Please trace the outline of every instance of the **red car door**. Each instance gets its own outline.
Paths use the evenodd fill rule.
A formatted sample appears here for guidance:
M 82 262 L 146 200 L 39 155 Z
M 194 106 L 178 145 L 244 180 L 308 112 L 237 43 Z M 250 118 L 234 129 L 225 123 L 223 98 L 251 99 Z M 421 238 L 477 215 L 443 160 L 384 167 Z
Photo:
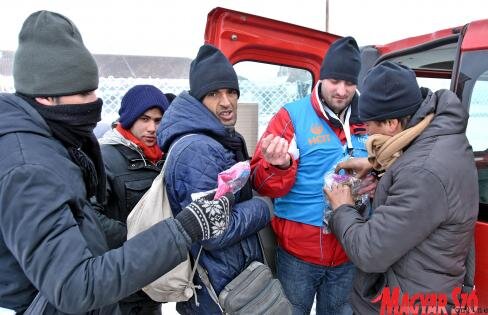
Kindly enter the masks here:
M 488 124 L 488 36 L 488 19 L 401 40 L 386 44 L 361 47 L 362 68 L 359 82 L 369 68 L 382 61 L 388 60 L 409 66 L 415 71 L 420 85 L 436 90 L 440 88 L 450 89 L 456 93 L 470 114 L 466 133 L 475 153 L 475 159 L 478 170 L 480 190 L 480 212 L 475 232 L 476 246 L 476 270 L 475 283 L 479 306 L 488 307 L 488 137 L 486 132 Z M 335 41 L 339 36 L 287 23 L 240 12 L 219 8 L 209 12 L 205 34 L 205 42 L 219 47 L 228 57 L 233 64 L 245 61 L 253 61 L 304 69 L 312 73 L 313 83 L 317 80 L 322 59 L 331 42 Z
M 335 35 L 279 21 L 221 8 L 215 8 L 208 15 L 205 36 L 205 42 L 220 48 L 233 64 L 243 61 L 255 61 L 273 64 L 284 65 L 309 70 L 313 75 L 313 81 L 317 80 L 323 57 L 330 44 L 340 37 Z

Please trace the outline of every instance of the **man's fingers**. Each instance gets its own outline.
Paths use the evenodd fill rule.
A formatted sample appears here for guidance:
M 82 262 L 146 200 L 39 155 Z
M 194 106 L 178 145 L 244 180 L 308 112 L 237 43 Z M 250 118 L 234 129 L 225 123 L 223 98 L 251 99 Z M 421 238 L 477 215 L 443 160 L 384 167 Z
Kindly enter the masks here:
M 282 156 L 287 154 L 286 153 L 288 152 L 289 145 L 287 140 L 283 138 L 281 138 L 281 149 L 280 153 Z
M 275 136 L 272 134 L 270 134 L 261 140 L 261 148 L 264 154 L 266 150 Z
M 268 142 L 269 139 L 262 139 L 267 141 L 262 146 L 262 151 L 264 156 L 269 159 L 280 159 L 285 157 L 288 150 L 288 142 L 283 138 L 279 136 L 275 136 L 272 140 Z
M 339 173 L 342 170 L 349 174 L 353 172 L 354 170 L 354 166 L 351 162 L 351 160 L 346 160 L 348 161 L 339 162 L 336 166 L 334 171 L 335 173 Z
M 343 169 L 343 163 L 341 162 L 337 164 L 334 171 L 335 173 L 339 173 L 339 171 Z
M 288 143 L 287 142 L 284 138 L 278 137 L 273 140 L 275 143 L 274 151 L 271 153 L 274 159 L 282 159 L 287 151 L 288 147 Z
M 276 137 L 274 138 L 273 138 L 266 149 L 265 154 L 267 156 L 270 158 L 274 158 L 273 157 L 275 150 L 278 141 L 277 141 Z

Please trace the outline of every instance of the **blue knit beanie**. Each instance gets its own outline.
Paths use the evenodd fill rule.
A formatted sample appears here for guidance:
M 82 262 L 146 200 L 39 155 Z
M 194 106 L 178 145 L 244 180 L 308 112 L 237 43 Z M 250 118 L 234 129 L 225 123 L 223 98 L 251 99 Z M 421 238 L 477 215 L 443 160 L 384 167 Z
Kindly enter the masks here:
M 357 43 L 353 37 L 345 37 L 335 41 L 329 48 L 322 63 L 320 71 L 320 79 L 328 79 L 345 80 L 357 84 L 359 74 L 361 67 L 360 52 Z
M 363 85 L 363 91 L 359 98 L 359 118 L 363 121 L 383 121 L 388 119 L 403 118 L 416 112 L 423 101 L 420 89 L 416 80 L 415 74 L 412 70 L 405 66 L 386 61 L 370 69 L 365 78 Z
M 232 65 L 222 52 L 214 46 L 207 44 L 201 46 L 196 57 L 191 64 L 189 76 L 190 82 L 190 95 L 201 101 L 208 92 L 225 88 L 236 89 L 240 94 L 238 81 L 236 73 Z
M 169 103 L 162 91 L 152 85 L 136 85 L 127 91 L 123 97 L 119 111 L 120 116 L 119 121 L 124 129 L 130 129 L 134 123 L 143 113 L 152 108 L 156 108 L 160 109 L 162 114 L 167 110 Z

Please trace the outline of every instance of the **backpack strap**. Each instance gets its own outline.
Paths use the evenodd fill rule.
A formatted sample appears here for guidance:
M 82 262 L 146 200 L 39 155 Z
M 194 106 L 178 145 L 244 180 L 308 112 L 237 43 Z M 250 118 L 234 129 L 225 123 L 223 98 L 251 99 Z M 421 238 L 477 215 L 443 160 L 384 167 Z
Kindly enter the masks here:
M 195 266 L 197 267 L 198 274 L 200 278 L 205 286 L 210 296 L 215 303 L 219 308 L 222 314 L 225 314 L 221 305 L 220 305 L 218 296 L 211 283 L 209 279 L 207 271 L 199 264 L 197 262 L 203 247 L 201 245 L 197 259 L 195 262 Z M 261 236 L 257 233 L 256 233 L 261 250 L 265 266 L 266 265 L 268 265 L 266 255 L 261 238 Z M 198 302 L 196 302 L 196 303 L 198 307 Z M 195 297 L 196 299 L 196 294 Z
M 198 260 L 199 260 L 202 249 L 202 247 L 200 247 L 200 249 L 195 260 L 191 275 L 189 279 L 189 282 L 187 287 L 190 287 L 192 290 L 195 297 L 195 303 L 198 308 L 199 305 L 196 289 L 201 289 L 201 286 L 199 285 L 195 285 L 194 286 L 193 281 L 197 268 L 199 267 Z
M 176 144 L 185 138 L 196 135 L 198 134 L 188 134 L 184 135 L 172 143 L 168 151 L 165 155 L 165 162 L 161 171 L 160 174 L 164 174 L 164 172 L 166 168 L 167 162 L 169 159 L 170 154 L 175 146 L 176 146 Z
M 200 278 L 205 286 L 210 296 L 215 303 L 216 303 L 220 310 L 223 315 L 225 313 L 224 312 L 219 302 L 218 296 L 217 295 L 208 277 L 207 271 L 199 264 L 195 263 L 195 265 L 197 268 L 198 274 Z M 202 245 L 200 248 L 199 255 L 202 250 Z
M 193 280 L 197 269 L 198 263 L 202 249 L 201 247 L 195 260 L 194 265 L 192 269 L 191 275 L 188 281 L 188 283 L 186 287 L 188 290 L 188 288 L 192 290 L 195 297 L 195 300 L 197 307 L 199 304 L 197 297 L 196 289 L 201 289 L 201 286 L 197 285 L 194 285 Z M 162 178 L 161 179 L 163 189 L 166 191 L 166 187 L 164 183 L 164 175 L 169 159 L 170 154 L 175 146 L 179 142 L 185 138 L 196 135 L 198 134 L 186 134 L 181 137 L 172 143 L 168 151 L 168 152 L 165 156 L 165 162 L 158 177 Z

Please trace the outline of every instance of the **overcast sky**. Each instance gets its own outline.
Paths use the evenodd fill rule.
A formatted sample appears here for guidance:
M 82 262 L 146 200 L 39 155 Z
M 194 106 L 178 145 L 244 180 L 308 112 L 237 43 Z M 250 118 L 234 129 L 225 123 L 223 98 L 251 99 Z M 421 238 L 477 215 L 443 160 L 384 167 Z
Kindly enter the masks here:
M 194 57 L 199 47 L 202 43 L 207 13 L 213 8 L 218 6 L 263 16 L 325 31 L 326 0 L 170 0 L 136 0 L 132 1 L 112 0 L 3 0 L 2 15 L 0 19 L 0 50 L 15 50 L 17 43 L 17 36 L 23 22 L 28 15 L 37 10 L 46 9 L 62 13 L 74 21 L 81 31 L 86 45 L 92 52 L 97 53 Z M 462 25 L 470 21 L 488 18 L 488 1 L 480 0 L 329 0 L 329 32 L 344 36 L 351 35 L 355 37 L 360 45 L 373 44 L 383 44 L 402 38 L 428 33 L 445 28 Z

